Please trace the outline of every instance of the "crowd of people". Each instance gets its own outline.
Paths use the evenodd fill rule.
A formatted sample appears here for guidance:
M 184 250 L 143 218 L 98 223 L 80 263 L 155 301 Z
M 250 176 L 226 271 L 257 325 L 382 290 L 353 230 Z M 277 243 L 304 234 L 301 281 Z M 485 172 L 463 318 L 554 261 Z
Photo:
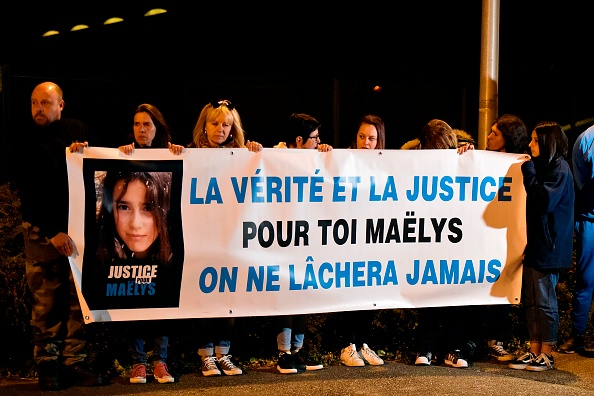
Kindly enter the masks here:
M 572 266 L 573 238 L 575 233 L 577 282 L 571 316 L 573 325 L 572 337 L 557 350 L 570 354 L 585 348 L 585 336 L 594 290 L 594 251 L 590 248 L 594 232 L 593 152 L 594 126 L 581 134 L 574 145 L 572 166 L 567 160 L 570 148 L 566 134 L 558 123 L 547 121 L 539 122 L 530 131 L 518 116 L 506 114 L 493 121 L 486 150 L 527 155 L 521 167 L 526 195 L 527 242 L 523 256 L 522 299 L 531 349 L 515 357 L 508 350 L 510 305 L 425 307 L 418 308 L 417 357 L 414 364 L 420 366 L 442 363 L 453 368 L 468 368 L 470 359 L 469 342 L 483 342 L 494 359 L 508 363 L 510 368 L 543 371 L 554 368 L 553 352 L 558 342 L 559 311 L 555 289 L 561 271 Z M 24 135 L 31 138 L 27 155 L 29 166 L 21 168 L 16 180 L 21 203 L 27 279 L 33 298 L 31 323 L 34 333 L 34 355 L 41 390 L 56 390 L 71 386 L 98 386 L 107 382 L 86 364 L 86 345 L 82 314 L 68 259 L 77 249 L 68 232 L 68 180 L 65 152 L 82 153 L 84 148 L 98 143 L 82 122 L 61 116 L 66 103 L 61 88 L 53 82 L 45 82 L 34 87 L 31 97 L 32 122 Z M 110 171 L 102 175 L 101 203 L 97 213 L 98 234 L 97 261 L 102 271 L 115 262 L 156 263 L 164 267 L 171 265 L 173 254 L 168 242 L 166 218 L 170 208 L 169 173 L 153 171 Z M 167 148 L 175 156 L 190 148 L 241 148 L 253 152 L 262 151 L 262 144 L 246 139 L 239 113 L 230 100 L 208 102 L 201 110 L 189 144 L 173 143 L 172 135 L 163 115 L 153 104 L 139 104 L 133 115 L 131 132 L 118 148 L 125 155 L 133 157 L 136 149 Z M 128 372 L 130 384 L 146 383 L 149 370 L 160 384 L 176 381 L 167 366 L 169 335 L 163 320 L 126 322 L 132 368 Z M 281 375 L 323 369 L 323 364 L 304 348 L 308 325 L 308 314 L 276 316 L 274 322 L 278 352 L 277 370 Z M 234 318 L 201 318 L 198 352 L 203 376 L 240 375 L 244 372 L 233 361 L 230 352 Z M 340 351 L 340 360 L 345 366 L 358 367 L 386 364 L 370 344 L 376 309 L 334 313 L 348 325 L 341 335 L 345 347 Z M 456 149 L 461 156 L 477 144 L 469 133 L 452 128 L 445 120 L 433 119 L 426 124 L 415 139 L 404 144 L 400 149 Z M 290 116 L 280 141 L 274 148 L 305 149 L 332 152 L 333 146 L 321 142 L 321 123 L 309 114 L 295 113 Z M 350 149 L 384 150 L 386 146 L 386 128 L 380 116 L 367 114 L 358 122 Z M 481 322 L 484 334 L 469 334 L 465 324 L 470 314 Z M 147 354 L 144 344 L 152 346 L 152 354 Z

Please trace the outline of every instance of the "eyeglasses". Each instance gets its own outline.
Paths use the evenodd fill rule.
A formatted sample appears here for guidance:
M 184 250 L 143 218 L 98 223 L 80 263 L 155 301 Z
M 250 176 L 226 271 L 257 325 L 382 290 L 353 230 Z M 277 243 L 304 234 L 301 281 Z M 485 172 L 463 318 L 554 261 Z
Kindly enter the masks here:
M 234 109 L 234 105 L 228 100 L 223 100 L 219 101 L 211 101 L 209 104 L 214 108 L 218 108 L 223 105 L 227 107 L 229 110 L 233 110 Z
M 316 140 L 320 140 L 320 138 L 319 133 L 318 135 L 312 136 L 308 136 L 308 139 Z

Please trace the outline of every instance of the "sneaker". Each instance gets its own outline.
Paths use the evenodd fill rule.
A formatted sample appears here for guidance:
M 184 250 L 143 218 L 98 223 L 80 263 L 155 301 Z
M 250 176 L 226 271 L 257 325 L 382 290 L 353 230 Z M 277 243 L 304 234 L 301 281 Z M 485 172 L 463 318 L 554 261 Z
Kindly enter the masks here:
M 298 370 L 302 370 L 311 371 L 323 369 L 323 364 L 316 359 L 309 353 L 301 349 L 301 350 L 292 353 L 293 361 L 295 366 Z
M 166 363 L 162 362 L 163 361 L 159 361 L 154 363 L 153 370 L 154 377 L 157 379 L 158 383 L 173 383 L 175 380 L 173 376 L 168 372 Z
M 503 342 L 494 340 L 488 340 L 488 344 L 490 355 L 495 358 L 499 361 L 509 361 L 514 360 L 513 355 L 506 351 L 503 346 Z
M 211 355 L 212 356 L 208 356 L 202 357 L 202 362 L 201 371 L 203 375 L 204 376 L 217 376 L 221 375 L 221 373 L 216 363 L 217 362 L 216 358 Z
M 230 361 L 231 355 L 225 355 L 218 359 L 218 361 L 219 365 L 225 375 L 240 375 L 243 373 L 241 369 L 235 366 L 231 360 Z
M 418 355 L 415 361 L 415 365 L 418 366 L 427 366 L 431 365 L 432 356 L 432 352 L 426 352 L 428 353 Z
M 584 343 L 584 337 L 582 336 L 576 336 L 570 339 L 559 347 L 559 351 L 567 354 L 571 354 L 577 352 L 584 349 L 585 348 Z
M 554 369 L 554 360 L 552 356 L 549 356 L 542 352 L 536 359 L 526 366 L 526 370 L 531 371 L 544 371 Z
M 360 367 L 365 366 L 365 363 L 359 354 L 357 353 L 355 345 L 351 343 L 350 345 L 346 347 L 341 350 L 340 360 L 344 365 L 354 367 Z
M 135 364 L 130 372 L 129 376 L 129 380 L 131 384 L 145 384 L 146 382 L 146 366 L 143 364 Z
M 454 350 L 446 355 L 444 362 L 447 365 L 454 368 L 468 368 L 468 362 L 461 355 L 461 351 L 459 350 Z
M 527 352 L 509 364 L 509 368 L 522 370 L 524 369 L 536 359 L 536 356 L 531 352 Z
M 280 352 L 278 359 L 277 366 L 278 371 L 282 374 L 293 374 L 299 372 L 295 366 L 294 360 L 290 353 Z
M 383 359 L 380 358 L 375 352 L 376 351 L 371 350 L 365 342 L 359 352 L 359 354 L 365 363 L 371 365 L 383 365 L 384 363 Z

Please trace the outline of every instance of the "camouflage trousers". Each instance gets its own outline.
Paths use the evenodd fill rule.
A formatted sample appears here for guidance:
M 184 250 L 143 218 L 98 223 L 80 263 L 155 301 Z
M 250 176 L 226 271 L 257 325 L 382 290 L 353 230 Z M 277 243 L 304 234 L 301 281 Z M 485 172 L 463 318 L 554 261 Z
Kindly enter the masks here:
M 39 229 L 23 221 L 23 232 L 25 247 L 26 274 L 28 285 L 32 293 L 33 300 L 31 324 L 34 337 L 34 358 L 35 362 L 60 359 L 63 364 L 68 365 L 85 360 L 86 355 L 84 351 L 86 341 L 83 329 L 83 318 L 68 258 L 57 251 L 48 238 L 39 236 Z

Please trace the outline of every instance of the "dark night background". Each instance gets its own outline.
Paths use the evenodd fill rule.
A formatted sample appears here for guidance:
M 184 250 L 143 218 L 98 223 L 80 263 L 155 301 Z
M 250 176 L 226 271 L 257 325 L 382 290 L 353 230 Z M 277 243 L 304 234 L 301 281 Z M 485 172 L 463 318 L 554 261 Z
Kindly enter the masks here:
M 412 3 L 365 1 L 350 5 L 346 3 L 266 2 L 128 1 L 42 3 L 20 2 L 4 8 L 0 16 L 0 64 L 2 68 L 2 140 L 3 176 L 23 150 L 12 149 L 12 135 L 30 118 L 29 95 L 36 84 L 50 79 L 64 88 L 66 105 L 63 116 L 82 119 L 105 145 L 116 145 L 131 129 L 133 108 L 147 101 L 159 107 L 173 131 L 174 142 L 186 145 L 191 139 L 191 132 L 202 106 L 212 99 L 229 99 L 236 105 L 249 139 L 258 141 L 269 147 L 278 142 L 278 133 L 291 112 L 307 112 L 322 121 L 321 140 L 338 148 L 346 148 L 354 136 L 356 120 L 365 113 L 375 113 L 386 121 L 388 148 L 396 149 L 412 138 L 430 118 L 442 118 L 455 128 L 465 129 L 477 139 L 479 100 L 482 5 L 481 0 L 416 2 Z M 530 128 L 538 121 L 548 119 L 568 126 L 569 137 L 593 123 L 579 123 L 594 117 L 594 74 L 591 70 L 593 32 L 585 22 L 590 12 L 586 3 L 501 0 L 498 115 L 508 112 L 521 116 Z M 144 13 L 154 7 L 167 8 L 168 13 L 144 18 Z M 113 15 L 125 18 L 123 23 L 104 26 L 102 22 Z M 70 33 L 70 27 L 82 22 L 91 28 Z M 43 31 L 58 29 L 61 35 L 42 38 Z M 371 89 L 376 85 L 383 87 L 379 93 Z

